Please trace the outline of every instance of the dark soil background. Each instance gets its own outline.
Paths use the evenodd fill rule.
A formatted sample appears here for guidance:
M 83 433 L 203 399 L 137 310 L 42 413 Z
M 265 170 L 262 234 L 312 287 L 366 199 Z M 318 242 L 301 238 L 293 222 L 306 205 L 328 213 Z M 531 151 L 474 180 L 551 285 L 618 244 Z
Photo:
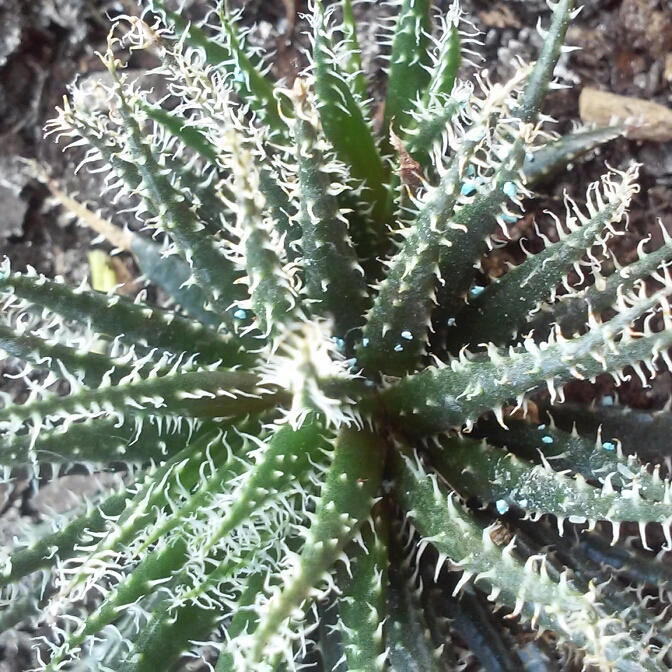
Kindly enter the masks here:
M 69 192 L 99 205 L 102 177 L 83 170 L 72 175 L 82 154 L 44 138 L 43 128 L 75 77 L 90 77 L 102 68 L 94 51 L 104 49 L 111 18 L 123 14 L 139 14 L 132 0 L 0 0 L 0 256 L 10 257 L 14 271 L 30 265 L 48 276 L 63 275 L 75 284 L 88 277 L 91 234 L 71 221 L 48 197 L 47 189 L 31 178 L 22 159 L 35 159 L 50 166 L 52 173 Z M 557 71 L 560 81 L 573 87 L 550 94 L 545 111 L 557 120 L 555 130 L 566 133 L 578 122 L 578 95 L 584 86 L 654 101 L 672 107 L 672 4 L 666 0 L 577 0 L 584 9 L 570 27 L 567 42 L 582 49 L 564 56 Z M 634 161 L 641 163 L 640 178 L 642 189 L 631 209 L 628 232 L 617 240 L 615 250 L 620 262 L 633 261 L 638 242 L 650 234 L 650 250 L 662 243 L 657 218 L 672 233 L 672 143 L 633 142 L 621 138 L 603 149 L 598 156 L 577 165 L 539 186 L 538 195 L 528 205 L 528 215 L 515 226 L 514 237 L 533 236 L 533 220 L 545 221 L 544 208 L 563 213 L 562 194 L 566 189 L 580 205 L 588 183 L 599 178 L 606 162 L 621 170 Z M 506 79 L 512 72 L 515 59 L 534 60 L 542 41 L 534 27 L 540 17 L 546 23 L 550 12 L 544 0 L 463 0 L 462 5 L 482 34 L 482 67 L 489 69 L 493 79 Z M 273 62 L 274 75 L 292 80 L 305 62 L 300 49 L 305 43 L 304 0 L 240 1 L 232 4 L 246 5 L 245 22 L 253 26 L 249 39 L 277 52 Z M 2 534 L 8 534 L 20 521 L 35 520 L 50 507 L 64 506 L 64 490 L 47 485 L 38 498 L 6 497 Z M 622 399 L 639 408 L 660 408 L 670 396 L 672 375 L 663 373 L 648 390 L 633 382 L 620 394 Z M 19 672 L 31 667 L 29 641 L 0 638 L 0 672 Z M 569 396 L 588 399 L 612 392 L 610 377 L 593 385 L 572 385 Z M 381 2 L 359 7 L 363 27 L 385 9 Z M 138 54 L 128 64 L 141 72 L 154 66 L 150 55 Z M 191 17 L 201 17 L 208 4 L 202 0 L 184 2 Z M 138 276 L 132 259 L 122 255 L 117 272 Z M 380 98 L 382 80 L 374 60 L 372 93 Z M 366 51 L 376 47 L 367 28 L 360 35 Z M 72 483 L 71 492 L 81 497 L 84 483 Z M 440 0 L 436 7 L 445 11 L 451 2 Z

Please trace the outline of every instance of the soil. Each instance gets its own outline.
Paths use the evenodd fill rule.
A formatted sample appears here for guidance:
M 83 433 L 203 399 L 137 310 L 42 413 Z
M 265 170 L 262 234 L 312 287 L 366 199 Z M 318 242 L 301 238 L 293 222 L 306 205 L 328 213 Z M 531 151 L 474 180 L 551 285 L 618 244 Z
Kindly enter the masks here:
M 0 256 L 9 256 L 14 270 L 24 270 L 29 264 L 48 276 L 62 275 L 75 284 L 88 277 L 91 234 L 71 221 L 49 198 L 46 189 L 30 177 L 24 159 L 35 159 L 49 166 L 54 177 L 79 198 L 100 204 L 102 176 L 82 170 L 73 175 L 82 151 L 62 151 L 66 143 L 44 137 L 43 129 L 75 77 L 86 77 L 102 69 L 95 52 L 104 49 L 110 19 L 121 14 L 138 14 L 131 0 L 0 0 Z M 564 55 L 557 71 L 559 82 L 572 86 L 550 94 L 544 112 L 558 121 L 551 128 L 565 133 L 578 123 L 578 96 L 584 85 L 672 106 L 672 7 L 666 0 L 582 0 L 583 10 L 569 28 L 567 43 L 581 49 Z M 635 142 L 620 138 L 602 149 L 593 160 L 580 162 L 540 186 L 515 237 L 533 234 L 533 221 L 549 221 L 542 211 L 563 212 L 562 195 L 567 191 L 580 205 L 587 185 L 601 176 L 605 163 L 622 170 L 634 161 L 640 163 L 641 190 L 633 202 L 627 232 L 616 240 L 614 252 L 621 263 L 633 260 L 638 242 L 650 235 L 649 250 L 661 245 L 662 238 L 657 219 L 672 234 L 672 143 Z M 544 0 L 463 0 L 462 5 L 482 35 L 478 68 L 487 68 L 494 80 L 505 80 L 512 72 L 515 59 L 533 60 L 543 41 L 534 28 L 539 18 L 547 22 L 549 11 Z M 240 1 L 233 5 L 245 5 L 244 22 L 251 26 L 250 41 L 277 52 L 273 62 L 274 75 L 291 80 L 306 63 L 300 48 L 306 45 L 306 22 L 299 14 L 306 9 L 304 0 Z M 42 492 L 38 501 L 26 486 L 5 501 L 3 534 L 25 520 L 38 520 L 42 512 L 57 506 L 62 497 L 58 490 Z M 640 408 L 659 408 L 670 398 L 672 376 L 664 373 L 649 390 L 634 382 L 621 392 L 621 399 Z M 0 672 L 18 672 L 27 669 L 31 654 L 26 640 L 0 639 Z M 589 400 L 612 392 L 610 377 L 595 384 L 570 385 L 569 397 Z M 381 11 L 382 2 L 359 6 L 361 25 Z M 206 4 L 201 0 L 184 2 L 191 18 L 203 16 Z M 128 65 L 143 72 L 154 64 L 148 56 L 136 55 Z M 380 98 L 381 67 L 373 61 L 373 95 Z M 138 276 L 132 258 L 122 256 L 122 264 L 131 275 Z M 72 483 L 73 492 L 83 494 L 80 481 Z M 440 0 L 436 6 L 444 12 L 451 2 Z M 102 201 L 103 213 L 112 215 L 109 202 Z M 507 253 L 515 255 L 514 243 Z

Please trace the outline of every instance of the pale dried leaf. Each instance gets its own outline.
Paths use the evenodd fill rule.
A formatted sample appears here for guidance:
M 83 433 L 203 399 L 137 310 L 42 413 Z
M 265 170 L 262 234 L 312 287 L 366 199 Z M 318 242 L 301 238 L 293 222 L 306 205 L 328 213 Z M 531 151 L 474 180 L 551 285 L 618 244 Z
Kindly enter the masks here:
M 672 140 L 672 110 L 659 104 L 635 98 L 617 95 L 587 87 L 582 90 L 579 100 L 580 116 L 585 125 L 609 126 L 625 122 L 628 126 L 626 136 L 633 139 L 666 142 Z

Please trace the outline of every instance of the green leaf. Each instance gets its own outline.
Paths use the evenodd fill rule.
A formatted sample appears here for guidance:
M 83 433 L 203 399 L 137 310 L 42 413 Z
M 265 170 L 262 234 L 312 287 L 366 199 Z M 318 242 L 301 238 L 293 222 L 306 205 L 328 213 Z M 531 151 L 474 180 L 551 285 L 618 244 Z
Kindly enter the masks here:
M 428 0 L 402 0 L 393 37 L 383 123 L 383 133 L 387 136 L 391 125 L 400 137 L 404 137 L 403 129 L 408 127 L 411 117 L 411 111 L 416 100 L 422 98 L 431 78 L 431 61 L 430 52 L 432 25 L 430 13 L 432 3 Z
M 161 551 L 155 550 L 139 564 L 134 569 L 117 587 L 109 591 L 101 605 L 79 622 L 77 628 L 68 635 L 64 642 L 52 655 L 48 665 L 44 668 L 44 672 L 56 672 L 60 669 L 62 661 L 67 657 L 77 653 L 81 644 L 118 618 L 123 609 L 149 593 L 167 577 L 185 565 L 188 557 L 188 550 L 183 539 L 178 539 Z
M 10 632 L 19 625 L 23 623 L 28 624 L 35 621 L 41 614 L 45 604 L 53 591 L 49 590 L 45 591 L 41 581 L 35 585 L 30 586 L 25 594 L 19 595 L 14 595 L 9 604 L 5 605 L 0 618 L 0 633 L 3 634 Z
M 118 73 L 114 58 L 110 51 L 106 56 L 106 63 L 115 83 L 115 90 L 119 114 L 124 122 L 128 147 L 142 179 L 141 190 L 162 228 L 171 235 L 183 255 L 190 263 L 194 279 L 210 298 L 225 323 L 231 324 L 231 318 L 227 311 L 232 302 L 231 289 L 236 277 L 224 254 L 224 247 L 222 243 L 201 234 L 203 226 L 183 195 L 174 187 L 154 157 L 151 148 L 144 138 L 136 118 L 132 103 Z
M 39 337 L 19 332 L 10 326 L 0 325 L 0 349 L 8 355 L 28 361 L 37 367 L 50 370 L 57 376 L 77 380 L 88 386 L 98 386 L 107 376 L 114 385 L 134 371 L 133 365 L 127 364 L 125 358 L 110 357 L 94 352 L 83 352 L 77 349 L 58 344 L 51 344 Z M 151 364 L 145 367 L 146 373 L 152 368 Z
M 588 189 L 586 200 L 588 215 L 583 214 L 572 200 L 566 200 L 568 214 L 565 223 L 565 231 L 558 221 L 557 229 L 560 240 L 554 244 L 548 243 L 543 251 L 533 255 L 498 279 L 494 280 L 455 316 L 455 327 L 449 331 L 450 341 L 475 347 L 488 341 L 500 346 L 508 342 L 522 330 L 530 314 L 545 300 L 554 295 L 557 288 L 569 282 L 568 277 L 572 270 L 582 273 L 578 262 L 597 245 L 604 247 L 614 230 L 612 225 L 624 217 L 633 195 L 638 189 L 635 181 L 639 170 L 635 168 L 618 175 L 610 174 L 603 176 L 601 183 L 593 183 Z
M 385 606 L 388 578 L 387 523 L 379 506 L 375 508 L 373 518 L 363 525 L 361 531 L 362 540 L 351 543 L 345 550 L 349 560 L 348 567 L 341 564 L 336 565 L 336 578 L 338 590 L 338 610 L 339 618 L 336 625 L 341 634 L 342 646 L 348 670 L 361 670 L 365 672 L 379 672 L 383 670 L 386 656 L 383 624 L 386 620 L 386 610 Z
M 171 589 L 195 620 L 194 627 L 205 629 L 215 616 L 211 610 L 203 609 L 199 598 L 213 590 L 233 572 L 235 564 L 244 567 L 246 563 L 229 557 L 223 557 L 214 544 L 236 530 L 254 512 L 262 511 L 267 499 L 273 499 L 282 494 L 295 479 L 303 480 L 309 463 L 317 464 L 325 444 L 323 426 L 318 422 L 312 422 L 296 430 L 285 424 L 273 434 L 259 463 L 254 468 L 247 462 L 245 470 L 226 463 L 212 475 L 210 483 L 194 494 L 180 511 L 145 540 L 136 553 L 142 555 L 156 541 L 166 538 L 168 532 L 180 524 L 180 520 L 187 520 L 208 511 L 209 502 L 227 490 L 231 493 L 229 510 L 222 511 L 222 519 L 213 531 L 209 541 L 198 548 L 198 553 L 208 559 L 205 573 L 196 580 L 188 571 L 178 574 L 175 579 L 176 585 Z M 154 641 L 172 640 L 161 648 L 163 652 L 154 652 L 154 644 L 143 633 L 129 659 L 128 670 L 135 670 L 133 658 L 146 650 L 151 661 L 159 658 L 170 660 L 187 647 L 188 641 L 184 631 L 174 628 L 174 619 L 166 607 L 154 614 L 149 629 Z M 158 557 L 148 561 L 146 572 L 164 566 Z M 176 551 L 172 548 L 165 552 L 171 557 Z M 174 613 L 179 622 L 181 608 Z M 146 670 L 143 656 L 143 666 L 136 669 Z M 137 599 L 139 595 L 137 587 L 134 593 Z
M 192 423 L 185 422 L 175 426 L 165 426 L 160 419 L 150 415 L 138 424 L 132 419 L 120 425 L 119 419 L 96 415 L 82 422 L 64 423 L 50 429 L 41 431 L 36 441 L 31 434 L 0 436 L 0 465 L 13 466 L 30 463 L 33 458 L 41 462 L 57 463 L 71 462 L 104 463 L 114 461 L 139 464 L 152 460 L 159 461 L 173 455 L 184 447 L 194 430 Z
M 387 603 L 388 617 L 386 623 L 386 637 L 389 661 L 393 668 L 399 672 L 415 672 L 423 669 L 429 672 L 446 672 L 450 669 L 442 655 L 441 643 L 434 641 L 426 620 L 426 613 L 422 602 L 423 586 L 419 585 L 409 557 L 409 548 L 404 548 L 402 538 L 395 538 L 390 544 L 389 586 L 387 592 Z
M 613 442 L 615 438 L 622 442 L 625 450 L 630 454 L 636 453 L 641 462 L 659 464 L 672 456 L 672 443 L 668 440 L 672 433 L 672 414 L 669 410 L 653 411 L 645 411 L 614 404 L 614 397 L 605 397 L 602 402 L 590 407 L 568 402 L 564 404 L 549 407 L 541 405 L 547 414 L 563 429 L 571 432 L 574 426 L 581 435 L 587 435 L 594 441 L 599 437 L 604 440 Z
M 435 144 L 439 142 L 445 133 L 451 122 L 459 112 L 465 109 L 470 96 L 463 89 L 459 89 L 456 94 L 446 98 L 437 103 L 436 108 L 429 108 L 421 118 L 409 129 L 406 139 L 406 149 L 413 158 L 418 161 L 422 168 L 426 169 L 431 166 L 431 158 L 430 153 Z
M 194 414 L 202 418 L 223 417 L 249 414 L 264 410 L 278 401 L 277 396 L 258 386 L 258 377 L 254 374 L 231 371 L 213 371 L 209 370 L 185 372 L 173 370 L 159 378 L 150 377 L 146 380 L 124 381 L 114 387 L 104 385 L 94 390 L 85 388 L 64 398 L 47 392 L 43 399 L 23 404 L 13 404 L 0 409 L 0 423 L 18 423 L 31 420 L 35 429 L 46 417 L 65 418 L 76 413 L 82 417 L 98 415 L 102 408 L 111 408 L 114 416 L 123 417 L 127 412 L 129 416 L 173 416 Z
M 121 514 L 134 494 L 133 489 L 126 489 L 121 492 L 110 495 L 88 513 L 77 517 L 65 525 L 62 529 L 42 537 L 26 548 L 14 550 L 10 559 L 6 563 L 0 579 L 0 587 L 6 586 L 41 569 L 52 567 L 58 561 L 65 561 L 75 556 L 79 547 L 90 540 L 92 535 L 103 533 L 108 529 L 110 521 Z
M 672 257 L 672 240 L 666 230 L 661 226 L 664 244 L 656 250 L 646 255 L 643 251 L 645 240 L 640 243 L 637 250 L 638 259 L 630 264 L 618 269 L 606 279 L 595 273 L 595 283 L 584 289 L 560 297 L 550 305 L 542 305 L 538 314 L 531 319 L 529 328 L 541 334 L 547 331 L 553 323 L 559 325 L 563 333 L 569 335 L 581 332 L 589 323 L 591 313 L 598 316 L 609 310 L 617 303 L 619 295 L 625 292 L 632 291 L 645 280 L 652 276 L 664 279 L 664 271 Z
M 473 517 L 452 495 L 447 493 L 434 475 L 426 472 L 417 455 L 401 454 L 394 461 L 394 472 L 400 503 L 425 542 L 435 546 L 443 562 L 450 558 L 464 573 L 457 590 L 471 580 L 478 587 L 490 591 L 491 599 L 506 606 L 525 620 L 531 620 L 540 627 L 553 629 L 562 640 L 569 640 L 589 653 L 591 660 L 626 670 L 629 665 L 640 664 L 642 670 L 656 670 L 657 663 L 648 652 L 629 636 L 627 625 L 616 616 L 602 613 L 595 603 L 595 594 L 581 592 L 573 587 L 566 572 L 555 582 L 545 569 L 546 561 L 543 555 L 532 556 L 526 561 L 519 560 L 514 553 L 515 538 L 503 549 L 492 540 L 493 528 L 483 528 L 474 521 Z M 571 618 L 571 626 L 565 628 L 555 619 Z M 605 637 L 607 633 L 618 636 Z
M 399 376 L 416 368 L 425 348 L 439 284 L 447 289 L 455 286 L 455 275 L 473 272 L 473 259 L 487 234 L 487 222 L 492 213 L 505 198 L 504 185 L 515 179 L 523 153 L 518 141 L 512 149 L 504 148 L 508 155 L 486 191 L 471 202 L 464 202 L 463 185 L 469 164 L 483 147 L 487 133 L 485 125 L 492 118 L 507 114 L 507 96 L 495 89 L 490 97 L 480 103 L 480 108 L 473 111 L 473 128 L 463 135 L 453 156 L 445 167 L 439 184 L 426 190 L 417 216 L 413 225 L 398 231 L 403 238 L 399 252 L 389 261 L 386 277 L 381 283 L 363 331 L 363 338 L 357 352 L 359 362 L 366 372 Z
M 495 503 L 499 513 L 515 507 L 529 513 L 554 515 L 561 530 L 565 520 L 574 523 L 588 522 L 591 529 L 599 519 L 611 522 L 614 529 L 614 544 L 619 538 L 620 523 L 634 522 L 639 524 L 643 543 L 646 547 L 645 527 L 647 523 L 660 523 L 668 541 L 672 545 L 669 529 L 672 522 L 672 505 L 666 502 L 649 500 L 639 483 L 632 479 L 629 487 L 619 491 L 615 490 L 607 474 L 603 486 L 591 486 L 580 474 L 573 478 L 554 471 L 549 462 L 537 466 L 504 450 L 469 439 L 454 438 L 441 441 L 442 450 L 434 454 L 436 466 L 450 483 L 454 483 L 467 500 L 470 495 L 488 503 Z
M 288 424 L 278 427 L 267 442 L 261 445 L 264 451 L 255 465 L 248 464 L 248 469 L 239 480 L 239 484 L 233 494 L 233 502 L 229 510 L 222 513 L 221 520 L 212 539 L 220 539 L 227 535 L 250 516 L 255 510 L 259 510 L 267 500 L 283 492 L 293 481 L 307 487 L 306 479 L 309 472 L 308 466 L 323 461 L 322 453 L 329 446 L 330 432 L 324 428 L 320 418 L 313 417 L 299 428 L 295 429 Z
M 613 545 L 612 540 L 596 533 L 583 535 L 579 545 L 580 550 L 589 558 L 601 566 L 608 566 L 616 570 L 621 577 L 625 577 L 628 581 L 637 583 L 641 586 L 664 587 L 668 590 L 672 582 L 672 573 L 668 563 L 664 562 L 658 554 L 654 555 L 636 548 Z M 645 623 L 647 619 L 643 614 L 642 622 Z M 666 639 L 670 640 L 669 635 L 665 633 Z
M 245 282 L 248 286 L 249 300 L 238 304 L 245 308 L 251 308 L 256 315 L 257 326 L 262 334 L 277 336 L 279 332 L 296 318 L 297 297 L 291 269 L 284 255 L 284 248 L 280 243 L 276 243 L 272 226 L 263 216 L 264 199 L 260 195 L 260 176 L 256 169 L 249 151 L 243 146 L 240 137 L 233 135 L 231 139 L 231 168 L 235 179 L 234 186 L 236 194 L 237 220 L 242 258 L 239 263 L 244 263 L 246 272 Z
M 230 624 L 226 631 L 227 637 L 229 641 L 247 631 L 252 631 L 256 626 L 258 615 L 254 608 L 255 597 L 262 592 L 267 575 L 265 571 L 259 570 L 250 574 L 234 610 L 234 614 Z M 235 661 L 229 647 L 223 647 L 217 662 L 216 672 L 235 672 Z
M 554 70 L 561 53 L 572 48 L 563 46 L 567 29 L 571 19 L 575 15 L 574 6 L 574 0 L 558 0 L 552 7 L 553 16 L 551 25 L 548 31 L 540 31 L 544 40 L 543 47 L 529 81 L 518 112 L 520 119 L 526 123 L 535 123 L 539 114 L 552 80 Z
M 347 56 L 343 64 L 343 68 L 350 78 L 353 96 L 364 104 L 367 98 L 367 84 L 363 69 L 360 46 L 357 34 L 357 27 L 352 5 L 352 0 L 343 0 L 342 4 L 343 10 L 343 20 L 342 29 L 344 36 L 342 46 Z
M 259 176 L 259 189 L 266 199 L 266 208 L 272 215 L 275 230 L 282 236 L 288 236 L 284 244 L 287 249 L 296 238 L 296 226 L 288 219 L 295 209 L 280 184 L 277 172 L 271 165 L 270 158 L 273 153 L 270 149 L 271 145 L 264 141 L 264 156 L 257 156 L 255 163 Z M 226 163 L 222 148 L 212 143 L 208 137 L 197 128 L 194 121 L 168 111 L 146 103 L 140 98 L 139 105 L 149 116 L 214 166 Z M 213 234 L 224 233 L 228 239 L 232 238 L 230 228 L 221 222 L 223 203 L 211 189 L 201 187 L 197 170 L 181 166 L 177 160 L 172 162 L 164 157 L 169 166 L 175 164 L 172 171 L 180 173 L 180 181 L 190 189 L 200 203 L 197 212 L 200 218 L 213 229 Z M 228 193 L 227 185 L 218 185 L 225 193 L 228 200 L 235 201 L 234 193 Z M 245 136 L 245 143 L 254 143 L 257 138 Z M 215 117 L 212 121 L 224 128 L 222 120 Z
M 117 668 L 118 672 L 155 672 L 159 670 L 167 670 L 178 661 L 179 657 L 194 647 L 191 642 L 203 641 L 216 627 L 220 614 L 217 609 L 204 607 L 197 603 L 186 604 L 171 614 L 168 600 L 164 600 L 151 614 L 149 621 L 142 629 L 138 638 L 134 643 L 130 653 L 121 666 Z
M 236 23 L 228 10 L 220 11 L 220 20 L 223 31 L 228 40 L 227 45 L 231 53 L 231 63 L 227 64 L 233 80 L 233 84 L 244 103 L 257 113 L 262 121 L 271 129 L 271 137 L 275 134 L 282 136 L 286 134 L 287 128 L 283 118 L 291 117 L 291 107 L 281 98 L 276 98 L 274 85 L 262 73 L 249 56 L 249 49 L 242 42 L 237 32 Z
M 625 128 L 621 126 L 591 129 L 565 135 L 556 140 L 547 142 L 527 154 L 523 166 L 526 182 L 528 186 L 543 180 L 576 159 L 590 151 L 624 134 Z
M 131 249 L 134 254 L 143 273 L 150 281 L 166 290 L 179 306 L 202 324 L 216 329 L 229 322 L 212 310 L 207 292 L 193 282 L 193 272 L 188 262 L 178 255 L 165 255 L 163 247 L 144 236 L 134 235 L 131 242 Z M 240 294 L 232 290 L 230 297 L 234 298 Z M 226 269 L 227 263 L 223 262 L 222 266 Z M 236 277 L 231 270 L 231 278 Z
M 348 222 L 334 194 L 334 184 L 337 177 L 329 173 L 329 166 L 321 146 L 324 140 L 320 137 L 319 120 L 313 112 L 312 101 L 305 86 L 300 81 L 294 88 L 296 111 L 296 120 L 293 126 L 293 133 L 295 138 L 300 210 L 297 217 L 302 232 L 300 240 L 301 251 L 305 259 L 310 259 L 310 264 L 305 267 L 305 292 L 313 304 L 310 311 L 334 319 L 334 335 L 343 339 L 350 330 L 360 327 L 368 295 L 363 270 L 359 264 L 348 231 Z
M 188 531 L 193 497 L 206 490 L 217 491 L 212 484 L 222 485 L 226 481 L 236 481 L 235 461 L 249 449 L 249 443 L 234 430 L 228 437 L 207 435 L 190 446 L 159 470 L 156 476 L 138 488 L 138 492 L 111 529 L 85 558 L 83 563 L 62 590 L 61 600 L 71 598 L 75 590 L 106 566 L 111 574 L 115 574 L 115 565 L 108 560 L 119 552 L 128 562 L 137 562 L 132 573 L 108 591 L 102 604 L 68 636 L 63 644 L 54 655 L 47 670 L 57 669 L 58 663 L 66 656 L 72 655 L 82 643 L 116 619 L 123 605 L 137 601 L 152 593 L 154 586 L 162 586 L 161 601 L 165 601 L 177 588 L 177 584 L 188 580 L 179 573 L 187 564 L 190 552 Z M 149 634 L 155 639 L 171 627 L 165 621 L 165 602 L 160 606 L 151 627 L 141 635 L 140 646 L 147 644 Z M 158 527 L 164 535 L 155 535 L 159 541 L 148 551 L 145 544 L 138 547 L 131 543 L 139 537 L 140 541 Z M 229 575 L 243 560 L 231 558 L 229 562 L 222 562 L 221 573 Z M 165 646 L 164 653 L 158 652 L 153 655 L 177 654 L 188 641 L 182 639 L 179 648 Z M 207 517 L 209 510 L 192 507 L 198 513 Z M 166 533 L 177 526 L 183 529 L 171 536 Z M 206 464 L 209 464 L 210 475 L 204 484 Z M 201 496 L 199 504 L 205 503 Z M 166 519 L 167 512 L 173 515 Z
M 193 48 L 200 48 L 204 53 L 209 64 L 215 66 L 228 63 L 231 59 L 231 52 L 227 47 L 207 36 L 203 30 L 193 23 L 186 20 L 180 13 L 169 10 L 164 0 L 149 0 L 149 5 L 153 11 L 163 17 L 165 24 L 171 26 L 176 34 L 184 37 L 186 43 Z
M 364 237 L 364 232 L 351 232 L 362 258 L 374 253 L 385 239 L 385 225 L 387 221 L 386 205 L 387 195 L 386 188 L 387 172 L 369 125 L 365 119 L 361 107 L 354 97 L 347 82 L 347 78 L 336 61 L 333 44 L 325 20 L 325 14 L 321 2 L 317 2 L 313 19 L 315 47 L 313 51 L 315 87 L 321 121 L 325 134 L 332 145 L 338 158 L 350 168 L 352 178 L 362 181 L 365 187 L 360 197 L 370 209 L 374 236 L 373 240 Z
M 550 424 L 537 424 L 521 420 L 506 418 L 506 428 L 490 417 L 479 420 L 474 430 L 474 436 L 487 439 L 488 443 L 508 448 L 517 455 L 532 462 L 539 462 L 541 454 L 559 472 L 570 472 L 579 474 L 586 479 L 603 483 L 607 480 L 616 488 L 638 488 L 647 500 L 664 501 L 670 486 L 669 479 L 661 479 L 659 466 L 651 472 L 633 455 L 625 455 L 620 440 L 614 440 L 612 435 L 602 436 L 601 431 L 593 438 L 579 435 L 576 431 L 566 432 Z
M 245 104 L 249 105 L 274 132 L 282 134 L 285 128 L 282 118 L 278 111 L 278 104 L 275 98 L 273 84 L 261 71 L 254 59 L 249 57 L 248 52 L 237 31 L 235 17 L 225 8 L 220 8 L 219 14 L 221 25 L 220 40 L 216 41 L 208 37 L 204 31 L 192 22 L 188 22 L 178 13 L 167 9 L 165 0 L 151 0 L 152 9 L 161 15 L 188 46 L 202 50 L 209 65 L 227 74 L 231 83 Z M 283 113 L 287 116 L 291 111 L 287 109 Z M 226 38 L 222 44 L 221 37 Z
M 402 417 L 405 424 L 420 432 L 431 434 L 453 427 L 470 426 L 486 411 L 493 410 L 501 415 L 501 406 L 508 400 L 516 399 L 520 405 L 527 394 L 545 381 L 554 399 L 557 394 L 555 387 L 577 378 L 593 379 L 603 372 L 619 377 L 623 368 L 637 362 L 644 362 L 653 370 L 653 361 L 672 344 L 672 320 L 665 295 L 672 291 L 671 287 L 649 297 L 630 297 L 631 307 L 624 300 L 621 312 L 604 324 L 595 323 L 587 334 L 571 340 L 560 339 L 537 345 L 530 339 L 525 340 L 523 348 L 509 350 L 506 357 L 494 347 L 488 348 L 488 354 L 469 360 L 464 353 L 448 365 L 442 364 L 407 377 L 383 391 L 382 400 L 389 412 Z M 642 337 L 633 337 L 630 326 L 633 321 L 654 308 L 660 303 L 666 327 L 662 332 L 652 332 L 649 328 Z
M 87 583 L 100 567 L 105 567 L 112 553 L 126 553 L 128 563 L 134 560 L 139 550 L 129 552 L 126 548 L 150 530 L 163 523 L 162 513 L 175 512 L 187 493 L 200 486 L 200 479 L 205 477 L 205 464 L 215 471 L 223 463 L 228 465 L 230 456 L 240 452 L 246 445 L 237 435 L 222 436 L 221 430 L 215 431 L 211 425 L 206 425 L 195 434 L 192 440 L 186 439 L 181 450 L 159 467 L 150 469 L 140 475 L 128 490 L 133 497 L 125 497 L 125 507 L 116 514 L 109 514 L 107 501 L 112 506 L 115 501 L 111 498 L 103 502 L 100 511 L 95 510 L 87 517 L 91 526 L 87 541 L 99 539 L 72 573 L 66 586 L 61 587 L 62 593 L 66 595 Z M 58 555 L 49 553 L 45 558 L 53 563 L 73 557 L 79 547 L 70 543 L 79 527 L 71 523 L 62 539 L 56 534 L 40 542 L 36 548 L 42 549 L 50 538 L 59 551 Z M 100 513 L 108 524 L 98 530 L 98 517 Z M 170 520 L 180 520 L 176 517 Z
M 423 107 L 431 107 L 434 103 L 446 98 L 452 94 L 456 80 L 457 72 L 462 62 L 462 37 L 459 27 L 462 16 L 462 11 L 458 2 L 453 2 L 445 15 L 439 17 L 439 35 L 435 48 L 436 53 L 433 57 L 433 62 L 430 71 L 430 80 L 422 100 Z
M 316 509 L 313 521 L 298 559 L 298 566 L 287 574 L 282 591 L 272 597 L 255 630 L 250 644 L 249 665 L 259 665 L 269 654 L 268 647 L 273 636 L 295 609 L 301 606 L 309 596 L 312 588 L 339 556 L 343 548 L 355 536 L 370 513 L 373 500 L 379 488 L 385 459 L 386 447 L 381 438 L 371 431 L 343 428 L 339 433 L 333 456 Z
M 188 147 L 193 149 L 212 164 L 216 164 L 218 156 L 216 148 L 210 143 L 206 135 L 204 134 L 185 117 L 176 114 L 158 106 L 148 104 L 142 100 L 138 100 L 138 107 L 144 111 L 150 119 L 162 126 L 174 136 L 178 138 Z

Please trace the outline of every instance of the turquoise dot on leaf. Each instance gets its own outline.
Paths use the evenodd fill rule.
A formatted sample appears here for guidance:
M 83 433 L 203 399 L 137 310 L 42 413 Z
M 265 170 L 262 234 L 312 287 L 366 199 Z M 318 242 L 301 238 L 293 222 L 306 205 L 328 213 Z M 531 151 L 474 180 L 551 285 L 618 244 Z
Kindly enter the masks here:
M 503 185 L 503 191 L 508 197 L 512 199 L 516 198 L 517 194 L 517 188 L 514 183 L 509 181 Z
M 461 188 L 461 196 L 469 196 L 473 194 L 476 190 L 475 184 L 472 182 L 464 182 Z
M 508 512 L 509 510 L 509 506 L 508 504 L 505 500 L 501 499 L 496 501 L 495 506 L 499 514 L 502 515 Z

